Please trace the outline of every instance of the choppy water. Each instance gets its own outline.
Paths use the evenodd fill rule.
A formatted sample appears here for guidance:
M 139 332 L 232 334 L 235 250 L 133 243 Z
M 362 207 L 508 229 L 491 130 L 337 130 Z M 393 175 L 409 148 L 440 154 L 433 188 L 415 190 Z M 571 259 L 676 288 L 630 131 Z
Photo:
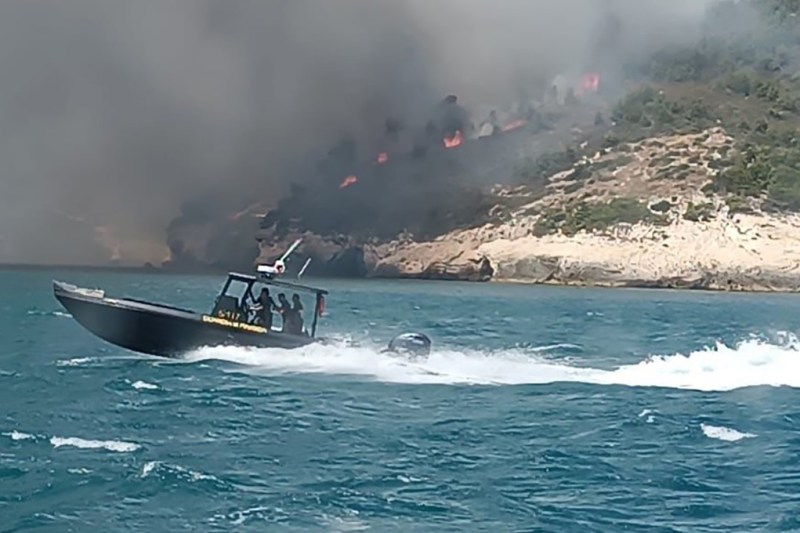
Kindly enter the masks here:
M 311 347 L 293 352 L 208 347 L 174 363 L 135 355 L 97 341 L 64 314 L 50 293 L 51 276 L 199 309 L 209 307 L 220 278 L 5 271 L 0 273 L 0 526 L 2 531 L 354 531 L 800 531 L 800 355 L 794 333 L 800 330 L 800 297 L 788 295 L 743 295 L 400 282 L 324 282 L 332 290 L 321 332 L 341 339 L 336 348 Z M 435 352 L 424 361 L 404 360 L 377 353 L 394 333 L 422 329 L 434 337 Z

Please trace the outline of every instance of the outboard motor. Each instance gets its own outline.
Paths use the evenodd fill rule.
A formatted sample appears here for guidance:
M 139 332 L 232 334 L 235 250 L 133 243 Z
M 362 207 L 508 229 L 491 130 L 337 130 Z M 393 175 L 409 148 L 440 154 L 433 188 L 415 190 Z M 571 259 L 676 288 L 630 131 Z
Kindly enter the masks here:
M 393 338 L 389 343 L 385 351 L 407 356 L 422 357 L 430 355 L 432 341 L 428 336 L 422 333 L 403 333 Z

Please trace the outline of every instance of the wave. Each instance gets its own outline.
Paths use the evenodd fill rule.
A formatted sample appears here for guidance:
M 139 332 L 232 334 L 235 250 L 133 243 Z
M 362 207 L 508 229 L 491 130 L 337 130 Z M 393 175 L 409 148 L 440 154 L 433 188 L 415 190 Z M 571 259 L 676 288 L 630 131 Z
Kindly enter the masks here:
M 797 338 L 792 337 L 778 345 L 760 339 L 749 339 L 731 347 L 721 343 L 688 354 L 656 355 L 635 364 L 621 366 L 611 370 L 577 366 L 562 360 L 544 357 L 539 349 L 484 352 L 465 350 L 443 349 L 435 350 L 425 359 L 412 360 L 380 352 L 374 348 L 333 345 L 312 345 L 294 350 L 240 348 L 236 347 L 206 347 L 187 355 L 187 361 L 221 360 L 252 367 L 259 372 L 271 374 L 325 374 L 360 376 L 383 382 L 410 384 L 433 384 L 512 385 L 566 382 L 637 387 L 656 387 L 703 391 L 725 391 L 754 386 L 784 386 L 800 388 L 800 355 Z
M 36 436 L 14 430 L 10 432 L 5 432 L 1 435 L 7 436 L 14 441 L 29 440 L 34 440 Z
M 141 390 L 156 390 L 159 388 L 158 385 L 153 384 L 139 380 L 135 382 L 131 385 L 134 389 Z
M 219 479 L 212 475 L 199 472 L 177 465 L 166 463 L 159 461 L 148 461 L 143 466 L 140 474 L 140 478 L 148 477 L 152 472 L 160 470 L 180 477 L 187 478 L 190 482 L 207 481 L 212 481 L 217 483 L 221 483 Z
M 50 443 L 56 448 L 67 446 L 85 449 L 104 449 L 115 452 L 130 452 L 138 450 L 140 446 L 137 444 L 123 441 L 111 440 L 106 441 L 90 440 L 73 437 L 50 437 Z
M 62 311 L 50 311 L 32 310 L 27 311 L 27 315 L 32 316 L 44 316 L 55 317 L 68 318 L 72 318 L 70 314 Z
M 129 442 L 114 440 L 91 440 L 74 437 L 67 437 L 51 436 L 48 441 L 54 448 L 58 448 L 66 446 L 84 449 L 104 449 L 115 452 L 132 452 L 139 449 L 140 445 Z M 1 433 L 14 441 L 37 441 L 47 439 L 47 436 L 35 435 L 21 432 L 17 430 Z
M 94 358 L 88 357 L 82 357 L 78 358 L 73 358 L 65 360 L 61 360 L 56 362 L 56 366 L 79 366 L 94 361 Z
M 704 424 L 701 424 L 701 429 L 705 435 L 709 438 L 730 442 L 735 442 L 747 438 L 755 438 L 757 435 L 750 433 L 743 433 L 731 428 L 720 426 L 716 426 Z

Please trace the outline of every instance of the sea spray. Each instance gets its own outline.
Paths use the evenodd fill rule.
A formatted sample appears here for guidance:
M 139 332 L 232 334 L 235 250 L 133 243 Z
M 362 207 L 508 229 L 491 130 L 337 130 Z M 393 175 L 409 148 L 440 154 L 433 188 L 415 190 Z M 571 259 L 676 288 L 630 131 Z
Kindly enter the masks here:
M 636 363 L 609 370 L 568 364 L 554 356 L 545 356 L 538 349 L 479 351 L 442 347 L 435 349 L 428 358 L 413 361 L 383 353 L 374 348 L 337 345 L 311 345 L 297 350 L 253 349 L 230 347 L 209 347 L 198 350 L 187 357 L 188 361 L 219 360 L 248 366 L 260 372 L 270 374 L 329 374 L 359 376 L 386 383 L 503 385 L 542 384 L 565 382 L 638 387 L 654 387 L 706 391 L 725 391 L 754 386 L 777 386 L 800 387 L 800 357 L 794 337 L 790 342 L 776 344 L 753 338 L 731 346 L 720 343 L 685 354 L 655 355 Z

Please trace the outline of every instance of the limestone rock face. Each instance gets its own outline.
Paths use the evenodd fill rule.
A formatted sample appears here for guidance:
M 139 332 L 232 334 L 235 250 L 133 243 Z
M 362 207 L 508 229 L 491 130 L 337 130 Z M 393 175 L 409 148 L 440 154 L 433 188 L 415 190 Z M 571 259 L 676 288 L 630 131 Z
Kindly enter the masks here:
M 258 262 L 272 262 L 284 252 L 295 238 L 303 237 L 303 246 L 294 264 L 300 264 L 310 257 L 312 261 L 307 273 L 324 276 L 363 278 L 367 277 L 382 278 L 401 278 L 476 281 L 487 281 L 493 278 L 494 268 L 489 259 L 484 255 L 444 241 L 433 243 L 418 243 L 405 239 L 380 245 L 356 243 L 346 238 L 333 239 L 307 233 L 289 235 L 279 240 L 261 242 Z
M 395 256 L 383 259 L 375 265 L 374 270 L 370 273 L 370 277 L 401 278 L 470 281 L 488 281 L 492 279 L 494 270 L 488 258 L 478 254 L 471 254 L 455 260 L 438 260 L 399 258 Z
M 456 232 L 428 242 L 416 242 L 407 237 L 382 244 L 361 244 L 345 238 L 324 238 L 313 234 L 291 235 L 277 242 L 262 242 L 258 261 L 275 261 L 295 238 L 302 236 L 304 244 L 293 264 L 300 266 L 307 256 L 313 259 L 308 272 L 314 275 L 361 278 L 398 278 L 477 281 L 490 280 L 544 284 L 620 287 L 648 287 L 745 291 L 800 291 L 800 217 L 753 214 L 704 222 L 679 221 L 656 232 L 645 224 L 631 228 L 621 234 L 582 234 L 571 237 L 556 235 L 518 237 L 514 232 L 490 228 Z
M 266 239 L 261 242 L 261 261 L 278 257 L 294 238 L 304 237 L 302 253 L 315 259 L 311 271 L 321 275 L 483 281 L 489 280 L 546 284 L 622 287 L 650 287 L 744 291 L 800 291 L 800 215 L 765 212 L 754 203 L 733 214 L 726 198 L 704 192 L 715 172 L 713 163 L 728 155 L 732 141 L 719 127 L 699 134 L 665 136 L 630 145 L 620 152 L 606 151 L 552 177 L 543 197 L 516 190 L 497 191 L 498 203 L 485 223 L 423 240 L 404 233 L 389 241 L 359 242 L 350 237 L 323 237 L 310 233 L 285 235 L 275 242 Z M 603 203 L 620 198 L 636 201 L 650 216 L 626 222 L 611 220 L 601 228 L 573 227 L 569 233 L 557 224 L 582 205 Z M 556 213 L 555 225 L 541 224 L 545 213 Z

